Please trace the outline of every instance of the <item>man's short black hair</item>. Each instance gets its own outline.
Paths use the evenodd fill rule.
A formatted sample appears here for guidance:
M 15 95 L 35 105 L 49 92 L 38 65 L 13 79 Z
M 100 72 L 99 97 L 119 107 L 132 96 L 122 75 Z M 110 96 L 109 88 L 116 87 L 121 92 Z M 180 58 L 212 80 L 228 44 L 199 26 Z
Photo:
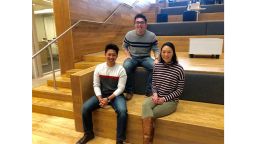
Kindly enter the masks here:
M 142 14 L 137 14 L 134 19 L 134 23 L 135 22 L 137 18 L 141 18 L 144 19 L 144 20 L 147 24 L 147 20 L 146 16 L 145 16 Z
M 117 54 L 118 55 L 119 50 L 118 46 L 112 43 L 108 44 L 107 44 L 105 48 L 105 55 L 109 49 L 110 49 L 114 50 Z

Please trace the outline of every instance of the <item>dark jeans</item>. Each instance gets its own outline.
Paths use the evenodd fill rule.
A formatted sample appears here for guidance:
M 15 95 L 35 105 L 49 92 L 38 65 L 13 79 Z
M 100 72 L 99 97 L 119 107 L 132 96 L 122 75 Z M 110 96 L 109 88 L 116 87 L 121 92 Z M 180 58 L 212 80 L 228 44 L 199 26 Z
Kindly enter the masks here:
M 147 79 L 148 77 L 146 84 L 146 93 L 150 93 L 152 90 L 152 76 L 153 66 L 154 60 L 150 57 L 134 57 L 131 59 L 129 58 L 124 61 L 123 66 L 125 68 L 127 75 L 127 80 L 126 84 L 125 91 L 129 93 L 134 92 L 134 81 L 133 74 L 135 70 L 138 66 L 142 66 L 143 67 L 147 70 L 148 74 Z
M 120 96 L 117 96 L 108 104 L 112 106 L 117 114 L 117 136 L 117 140 L 123 140 L 123 142 L 126 138 L 126 134 L 127 116 L 127 110 L 126 101 L 123 95 L 118 95 Z M 95 110 L 99 108 L 100 108 L 99 103 L 99 102 L 96 96 L 92 96 L 91 98 L 86 101 L 83 105 L 82 110 L 82 115 L 84 131 L 86 133 L 93 133 L 92 113 Z M 104 121 L 103 119 L 102 121 Z

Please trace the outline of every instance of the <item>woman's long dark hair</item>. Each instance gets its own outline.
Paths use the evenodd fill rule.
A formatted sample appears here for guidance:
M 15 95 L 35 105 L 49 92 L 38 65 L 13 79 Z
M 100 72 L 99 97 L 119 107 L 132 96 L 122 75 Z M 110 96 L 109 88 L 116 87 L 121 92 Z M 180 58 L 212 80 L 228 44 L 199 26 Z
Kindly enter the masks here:
M 164 46 L 168 46 L 172 49 L 173 53 L 172 59 L 171 60 L 171 64 L 177 64 L 178 62 L 177 58 L 174 44 L 170 42 L 167 42 L 163 44 L 161 48 L 160 55 L 160 62 L 165 64 L 166 63 L 163 59 L 161 54 L 162 52 L 162 50 Z

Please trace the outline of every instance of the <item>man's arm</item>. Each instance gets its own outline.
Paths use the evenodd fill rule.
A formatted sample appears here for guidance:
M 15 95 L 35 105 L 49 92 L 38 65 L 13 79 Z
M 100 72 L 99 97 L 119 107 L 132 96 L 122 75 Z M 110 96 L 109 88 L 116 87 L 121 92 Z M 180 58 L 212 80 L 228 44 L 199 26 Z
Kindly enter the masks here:
M 131 58 L 131 57 L 130 53 L 128 49 L 130 45 L 128 40 L 126 39 L 127 35 L 126 33 L 122 46 L 124 49 L 125 54 L 126 58 Z
M 102 97 L 101 94 L 102 96 L 100 86 L 99 69 L 98 65 L 95 69 L 93 79 L 93 83 L 94 91 L 96 95 L 96 96 L 98 99 L 100 101 Z
M 117 88 L 110 97 L 111 100 L 112 96 L 114 99 L 114 97 L 119 95 L 122 94 L 125 88 L 126 80 L 127 82 L 127 77 L 125 69 L 122 67 L 120 72 L 119 77 Z
M 132 58 L 127 48 L 124 48 L 124 50 L 126 58 Z

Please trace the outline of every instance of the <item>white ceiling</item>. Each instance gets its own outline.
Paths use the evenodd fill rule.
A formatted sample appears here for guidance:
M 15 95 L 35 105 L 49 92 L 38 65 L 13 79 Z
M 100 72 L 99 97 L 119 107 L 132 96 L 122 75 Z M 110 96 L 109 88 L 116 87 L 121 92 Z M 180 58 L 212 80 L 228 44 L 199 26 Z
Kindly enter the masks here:
M 34 11 L 46 9 L 52 9 L 53 5 L 52 7 L 52 0 L 32 0 L 32 4 Z

